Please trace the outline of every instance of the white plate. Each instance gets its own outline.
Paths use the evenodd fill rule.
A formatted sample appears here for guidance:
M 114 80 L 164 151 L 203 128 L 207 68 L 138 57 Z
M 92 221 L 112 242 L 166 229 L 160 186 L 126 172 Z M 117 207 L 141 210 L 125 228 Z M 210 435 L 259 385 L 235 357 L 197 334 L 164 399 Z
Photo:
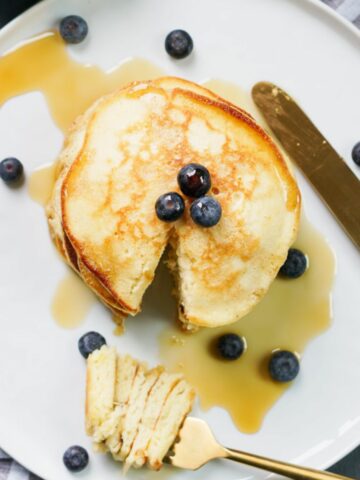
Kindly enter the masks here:
M 360 36 L 353 28 L 319 3 L 294 0 L 108 0 L 44 1 L 5 28 L 0 35 L 0 50 L 5 51 L 18 41 L 52 26 L 65 14 L 77 13 L 86 17 L 90 27 L 90 42 L 70 50 L 82 62 L 96 63 L 107 69 L 130 56 L 141 56 L 153 61 L 169 73 L 199 81 L 211 76 L 232 81 L 249 89 L 258 80 L 272 80 L 294 94 L 316 123 L 354 170 L 349 154 L 353 144 L 360 139 L 359 87 L 360 83 Z M 56 480 L 74 479 L 62 464 L 61 456 L 67 446 L 78 443 L 92 449 L 83 429 L 84 364 L 77 350 L 77 339 L 87 329 L 99 330 L 120 347 L 152 362 L 157 361 L 156 337 L 162 322 L 144 322 L 145 318 L 166 316 L 168 306 L 156 302 L 155 295 L 148 294 L 142 320 L 129 321 L 126 337 L 112 338 L 113 327 L 101 304 L 94 306 L 83 327 L 70 331 L 59 329 L 51 318 L 49 306 L 55 289 L 66 268 L 56 257 L 48 235 L 43 210 L 29 199 L 25 188 L 15 191 L 0 185 L 0 317 L 0 445 L 20 462 L 44 478 Z M 299 176 L 306 210 L 310 219 L 327 237 L 337 254 L 338 269 L 334 294 L 334 323 L 331 329 L 311 344 L 303 360 L 301 380 L 283 396 L 268 415 L 260 432 L 254 435 L 240 434 L 233 426 L 227 414 L 219 409 L 197 413 L 208 420 L 222 442 L 228 445 L 286 460 L 317 467 L 326 467 L 353 448 L 360 441 L 360 291 L 360 259 L 358 253 L 305 181 Z M 39 93 L 31 93 L 8 102 L 0 111 L 0 158 L 10 155 L 21 157 L 28 171 L 56 157 L 63 138 L 50 119 L 44 100 Z M 188 30 L 194 38 L 195 54 L 185 61 L 175 62 L 164 53 L 163 42 L 167 32 L 179 26 Z M 187 472 L 169 473 L 169 478 L 182 479 L 191 478 L 231 480 L 253 475 L 252 471 L 231 463 L 217 462 L 195 473 Z M 101 480 L 119 478 L 119 467 L 102 455 L 91 455 L 91 467 L 81 474 L 81 478 Z M 130 474 L 130 478 L 156 478 L 156 474 L 139 472 Z

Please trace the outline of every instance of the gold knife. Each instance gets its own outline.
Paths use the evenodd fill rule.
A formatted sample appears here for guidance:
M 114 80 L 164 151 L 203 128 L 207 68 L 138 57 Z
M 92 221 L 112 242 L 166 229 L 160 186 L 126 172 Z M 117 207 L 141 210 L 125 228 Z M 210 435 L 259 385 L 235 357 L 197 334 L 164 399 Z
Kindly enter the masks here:
M 360 182 L 348 166 L 302 110 L 290 96 L 280 88 L 270 82 L 259 82 L 252 88 L 252 95 L 255 103 L 263 115 L 269 126 L 284 148 L 314 187 L 357 247 L 360 248 Z

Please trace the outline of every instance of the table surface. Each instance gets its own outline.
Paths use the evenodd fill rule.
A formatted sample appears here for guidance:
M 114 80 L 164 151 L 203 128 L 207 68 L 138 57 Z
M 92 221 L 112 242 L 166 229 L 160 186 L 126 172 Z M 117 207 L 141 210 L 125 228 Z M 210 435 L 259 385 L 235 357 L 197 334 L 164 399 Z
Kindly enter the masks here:
M 24 480 L 37 480 L 36 476 L 27 472 L 19 465 L 0 450 L 0 480 L 10 480 L 13 478 Z M 40 0 L 0 0 L 0 28 L 27 9 Z M 329 471 L 346 476 L 352 477 L 360 480 L 360 446 L 330 468 Z M 333 8 L 350 21 L 360 29 L 360 0 L 319 0 Z

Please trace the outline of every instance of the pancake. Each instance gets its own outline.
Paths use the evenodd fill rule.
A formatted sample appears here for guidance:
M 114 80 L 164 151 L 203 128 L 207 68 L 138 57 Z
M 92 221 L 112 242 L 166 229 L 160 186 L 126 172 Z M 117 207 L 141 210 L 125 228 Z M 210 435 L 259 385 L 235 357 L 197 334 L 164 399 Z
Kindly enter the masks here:
M 98 100 L 86 113 L 77 119 L 71 129 L 63 150 L 58 160 L 58 169 L 56 182 L 52 197 L 47 207 L 47 214 L 51 233 L 55 244 L 60 253 L 67 262 L 82 278 L 85 282 L 100 298 L 107 307 L 111 309 L 114 315 L 114 319 L 119 325 L 123 325 L 123 321 L 127 315 L 126 310 L 118 305 L 113 297 L 90 270 L 85 265 L 79 258 L 69 239 L 62 229 L 62 221 L 60 195 L 62 183 L 68 171 L 74 160 L 80 152 L 85 136 L 87 124 L 93 113 L 104 98 Z M 175 88 L 185 88 L 199 94 L 228 103 L 209 90 L 198 85 L 180 78 L 172 77 L 162 77 L 156 80 L 156 84 L 168 90 Z M 244 113 L 250 116 L 245 110 L 239 109 Z
M 284 261 L 297 232 L 300 207 L 300 195 L 296 184 L 276 146 L 262 128 L 257 125 L 250 115 L 202 87 L 182 79 L 165 77 L 149 82 L 136 82 L 101 99 L 76 122 L 60 157 L 57 181 L 48 209 L 49 225 L 57 246 L 65 252 L 66 259 L 106 304 L 119 313 L 135 315 L 140 309 L 143 295 L 153 279 L 156 268 L 167 244 L 172 248 L 172 271 L 176 276 L 179 316 L 185 327 L 214 327 L 238 321 L 263 297 Z M 178 191 L 176 177 L 181 167 L 192 162 L 203 164 L 212 174 L 212 189 L 209 193 L 216 196 L 222 206 L 223 214 L 219 224 L 207 230 L 194 224 L 189 215 L 190 199 L 185 199 L 186 211 L 181 219 L 171 224 L 161 222 L 156 216 L 154 206 L 157 198 L 167 191 Z
M 153 469 L 160 469 L 164 458 L 175 440 L 185 417 L 191 409 L 194 398 L 194 392 L 180 374 L 169 374 L 160 366 L 149 370 L 145 363 L 138 362 L 128 355 L 122 356 L 117 354 L 114 348 L 105 346 L 94 352 L 87 359 L 86 409 L 86 433 L 92 437 L 96 451 L 109 451 L 115 460 L 123 462 L 125 471 L 131 467 L 140 468 L 146 464 Z

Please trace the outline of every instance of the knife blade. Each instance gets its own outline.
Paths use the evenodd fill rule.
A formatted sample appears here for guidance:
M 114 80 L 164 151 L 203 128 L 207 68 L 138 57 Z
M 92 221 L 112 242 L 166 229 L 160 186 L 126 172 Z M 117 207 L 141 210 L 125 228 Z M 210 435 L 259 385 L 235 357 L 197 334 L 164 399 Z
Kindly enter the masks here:
M 291 97 L 284 90 L 269 82 L 259 82 L 252 88 L 252 97 L 273 132 L 283 147 L 314 187 L 354 243 L 360 249 L 360 181 L 308 117 Z

